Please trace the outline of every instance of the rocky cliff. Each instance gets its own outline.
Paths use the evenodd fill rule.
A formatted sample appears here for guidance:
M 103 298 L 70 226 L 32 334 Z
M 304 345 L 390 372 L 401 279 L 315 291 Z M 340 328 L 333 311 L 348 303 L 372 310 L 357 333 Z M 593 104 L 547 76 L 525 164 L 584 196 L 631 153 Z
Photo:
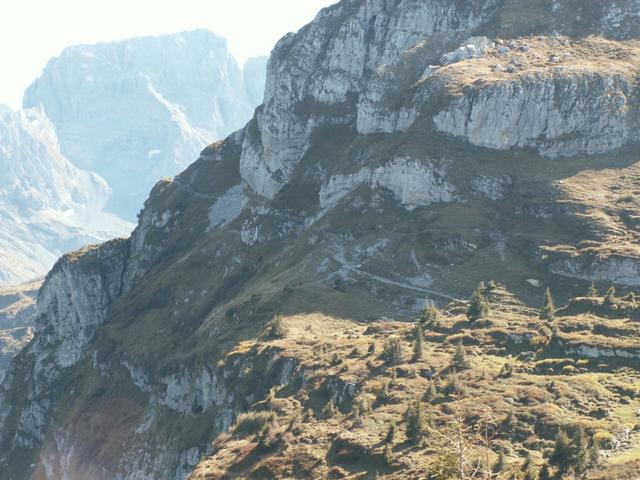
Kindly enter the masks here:
M 184 478 L 220 431 L 272 386 L 287 382 L 292 365 L 262 356 L 253 344 L 265 335 L 265 323 L 280 311 L 288 315 L 316 312 L 365 322 L 384 318 L 413 319 L 426 301 L 441 303 L 468 295 L 481 279 L 499 278 L 527 302 L 539 302 L 540 285 L 551 285 L 561 298 L 586 289 L 586 281 L 618 282 L 620 288 L 637 285 L 637 231 L 638 48 L 640 4 L 632 0 L 586 7 L 583 2 L 344 0 L 321 12 L 313 23 L 279 41 L 269 61 L 264 103 L 247 126 L 203 150 L 198 160 L 172 180 L 163 180 L 153 188 L 132 238 L 86 249 L 62 259 L 48 276 L 38 301 L 39 317 L 34 340 L 15 360 L 0 391 L 5 407 L 0 413 L 0 465 L 10 478 Z M 572 353 L 593 352 L 574 345 Z

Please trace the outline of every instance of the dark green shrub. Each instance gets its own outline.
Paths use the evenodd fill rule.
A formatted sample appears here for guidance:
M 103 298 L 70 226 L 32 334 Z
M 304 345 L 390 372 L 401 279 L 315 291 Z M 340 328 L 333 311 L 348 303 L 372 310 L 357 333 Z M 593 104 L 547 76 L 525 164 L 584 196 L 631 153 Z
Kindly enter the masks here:
M 479 286 L 474 292 L 470 300 L 468 308 L 466 314 L 469 320 L 473 322 L 474 321 L 487 318 L 489 316 L 490 310 L 489 304 L 483 293 L 484 288 L 482 290 Z
M 415 401 L 410 404 L 405 413 L 406 429 L 406 433 L 407 439 L 413 443 L 417 443 L 421 441 L 425 432 L 425 416 L 423 407 L 419 401 Z
M 451 367 L 457 371 L 460 371 L 469 368 L 469 364 L 466 357 L 466 353 L 462 342 L 459 342 L 456 347 L 451 363 Z
M 386 364 L 390 366 L 397 365 L 402 363 L 403 351 L 402 344 L 400 339 L 396 337 L 389 339 L 385 342 L 382 354 L 382 358 Z

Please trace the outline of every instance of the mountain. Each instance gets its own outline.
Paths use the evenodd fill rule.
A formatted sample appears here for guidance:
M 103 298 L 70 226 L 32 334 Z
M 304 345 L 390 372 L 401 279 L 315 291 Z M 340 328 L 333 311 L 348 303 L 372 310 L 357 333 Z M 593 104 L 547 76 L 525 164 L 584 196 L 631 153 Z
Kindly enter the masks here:
M 40 76 L 24 93 L 24 108 L 40 107 L 52 121 L 58 136 L 62 151 L 77 167 L 95 172 L 106 180 L 113 192 L 108 205 L 108 210 L 130 221 L 134 220 L 150 188 L 162 177 L 171 177 L 188 166 L 204 146 L 243 126 L 262 99 L 266 58 L 251 59 L 243 72 L 228 50 L 226 40 L 204 29 L 170 35 L 135 38 L 116 42 L 76 46 L 65 49 L 60 56 L 50 60 Z
M 132 222 L 152 185 L 161 178 L 174 175 L 191 163 L 206 144 L 242 126 L 263 98 L 266 57 L 250 58 L 242 71 L 229 53 L 225 40 L 207 31 L 201 30 L 181 34 L 131 39 L 119 42 L 71 47 L 49 62 L 42 74 L 26 91 L 23 112 L 13 112 L 3 105 L 0 110 L 0 213 L 0 283 L 23 281 L 45 274 L 60 255 L 89 243 L 98 243 L 114 237 L 128 235 L 133 228 Z
M 253 57 L 247 60 L 243 66 L 243 88 L 249 104 L 255 108 L 261 104 L 263 100 L 266 77 L 266 72 L 268 57 L 264 56 L 259 57 Z
M 612 2 L 491 0 L 445 2 L 438 0 L 344 0 L 320 12 L 310 25 L 281 39 L 270 56 L 263 104 L 244 128 L 204 149 L 197 160 L 173 180 L 164 179 L 153 187 L 133 235 L 63 256 L 49 273 L 38 296 L 34 339 L 13 361 L 0 390 L 0 468 L 7 479 L 72 478 L 124 479 L 323 478 L 486 478 L 490 464 L 504 479 L 527 473 L 532 479 L 544 463 L 558 479 L 568 472 L 593 479 L 638 477 L 640 440 L 638 429 L 640 348 L 635 287 L 640 284 L 638 240 L 638 66 L 640 62 L 640 4 L 634 0 Z M 557 312 L 548 295 L 543 310 L 538 309 L 547 287 L 561 307 Z M 424 339 L 413 322 L 420 316 Z M 484 441 L 472 429 L 481 425 Z
M 45 115 L 38 108 L 13 113 L 5 106 L 0 117 L 0 284 L 37 277 L 48 270 L 58 257 L 68 251 L 74 250 L 88 243 L 99 243 L 115 236 L 127 235 L 131 230 L 131 224 L 102 211 L 111 193 L 104 180 L 93 173 L 76 168 L 61 154 L 54 129 Z

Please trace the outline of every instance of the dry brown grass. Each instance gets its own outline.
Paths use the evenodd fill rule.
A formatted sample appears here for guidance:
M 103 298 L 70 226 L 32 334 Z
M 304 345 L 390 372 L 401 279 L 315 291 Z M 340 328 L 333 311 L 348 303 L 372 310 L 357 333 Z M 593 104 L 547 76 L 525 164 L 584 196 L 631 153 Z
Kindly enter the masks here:
M 516 355 L 527 347 L 508 338 L 528 338 L 541 324 L 536 312 L 523 306 L 507 292 L 499 288 L 490 294 L 493 308 L 491 321 L 474 325 L 468 323 L 455 304 L 443 313 L 440 332 L 427 332 L 423 360 L 411 361 L 412 324 L 393 322 L 365 324 L 319 314 L 296 315 L 285 318 L 288 329 L 287 338 L 268 340 L 267 345 L 280 348 L 283 356 L 295 358 L 305 379 L 296 390 L 285 387 L 275 395 L 296 401 L 278 402 L 278 431 L 273 434 L 281 440 L 272 451 L 256 452 L 256 437 L 230 438 L 218 445 L 218 452 L 203 462 L 192 476 L 193 480 L 212 478 L 370 478 L 378 471 L 389 479 L 418 479 L 437 455 L 428 437 L 423 445 L 410 445 L 405 437 L 403 415 L 409 402 L 423 397 L 429 385 L 426 372 L 436 371 L 434 380 L 441 394 L 427 406 L 428 415 L 445 424 L 460 410 L 472 424 L 489 413 L 497 426 L 513 413 L 515 420 L 509 431 L 498 432 L 495 445 L 509 448 L 511 465 L 518 467 L 527 451 L 532 451 L 539 462 L 560 428 L 582 425 L 590 432 L 606 432 L 614 438 L 625 435 L 623 425 L 633 429 L 640 421 L 633 416 L 640 407 L 640 396 L 632 394 L 640 379 L 640 374 L 634 369 L 607 363 L 607 358 L 593 360 L 568 357 L 550 346 L 537 352 L 540 364 L 547 364 L 554 373 L 541 373 L 534 363 L 518 360 Z M 474 341 L 466 349 L 471 368 L 458 373 L 465 394 L 458 402 L 443 394 L 455 345 L 451 340 L 463 334 Z M 618 471 L 633 470 L 635 459 L 631 453 L 640 449 L 640 434 L 634 432 L 621 449 L 609 452 L 604 465 L 615 464 Z M 563 338 L 605 345 L 623 343 L 640 351 L 639 338 L 616 338 L 579 332 L 562 331 Z M 400 338 L 406 354 L 402 363 L 395 367 L 387 367 L 380 357 L 385 340 L 391 337 Z M 561 318 L 561 329 L 587 328 L 613 320 L 590 315 Z M 384 439 L 392 422 L 397 425 L 390 466 L 383 461 Z M 327 390 L 328 379 L 342 385 L 356 385 L 354 398 L 337 394 L 343 387 Z M 506 361 L 514 365 L 514 373 L 508 377 L 499 376 Z M 495 323 L 501 324 L 502 335 L 496 335 Z M 373 343 L 377 353 L 367 353 Z
M 563 37 L 540 37 L 535 36 L 519 38 L 513 42 L 518 47 L 526 44 L 530 48 L 526 52 L 513 47 L 507 54 L 501 54 L 495 49 L 491 49 L 481 58 L 471 59 L 445 66 L 438 71 L 438 76 L 446 77 L 453 92 L 465 86 L 480 82 L 484 84 L 511 81 L 518 75 L 522 76 L 535 75 L 552 75 L 560 69 L 565 73 L 571 72 L 575 74 L 587 72 L 599 73 L 609 76 L 618 75 L 633 81 L 637 74 L 640 63 L 640 41 L 620 42 L 594 36 L 576 41 Z M 498 64 L 505 68 L 510 64 L 517 65 L 516 72 L 499 71 L 494 67 Z

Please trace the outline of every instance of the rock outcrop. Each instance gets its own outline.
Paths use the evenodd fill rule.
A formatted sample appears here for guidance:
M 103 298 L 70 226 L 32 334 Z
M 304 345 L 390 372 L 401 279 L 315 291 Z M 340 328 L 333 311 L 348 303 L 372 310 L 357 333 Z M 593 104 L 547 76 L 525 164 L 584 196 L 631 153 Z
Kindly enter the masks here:
M 37 293 L 42 283 L 42 278 L 25 284 L 0 287 L 0 384 L 13 357 L 25 347 L 33 337 L 36 310 L 35 306 Z
M 548 72 L 525 75 L 513 80 L 504 81 L 478 89 L 471 89 L 463 94 L 457 101 L 434 117 L 435 126 L 441 131 L 465 138 L 474 145 L 498 149 L 521 148 L 531 148 L 548 157 L 602 154 L 621 147 L 631 141 L 639 140 L 638 112 L 634 111 L 635 93 L 632 79 L 618 75 L 604 74 L 597 72 L 577 72 L 570 68 L 559 67 Z
M 438 1 L 407 1 L 397 4 L 382 0 L 355 2 L 343 2 L 320 13 L 314 22 L 295 35 L 286 36 L 276 45 L 269 63 L 264 103 L 254 120 L 257 133 L 248 135 L 243 146 L 241 169 L 242 176 L 256 193 L 271 199 L 290 179 L 293 171 L 309 147 L 311 132 L 321 123 L 346 124 L 354 122 L 354 103 L 360 93 L 366 91 L 368 82 L 378 68 L 393 61 L 401 54 L 425 38 L 434 37 L 441 43 L 465 37 L 493 14 L 500 2 L 494 0 L 449 4 Z M 439 56 L 440 49 L 429 54 Z
M 332 208 L 343 198 L 364 184 L 374 188 L 383 188 L 391 191 L 400 203 L 410 209 L 420 206 L 427 206 L 435 202 L 450 202 L 455 200 L 455 187 L 446 181 L 447 166 L 446 162 L 422 162 L 407 158 L 399 158 L 391 161 L 387 164 L 372 170 L 366 167 L 355 173 L 332 176 L 326 185 L 323 185 L 319 193 L 320 208 L 325 209 Z

